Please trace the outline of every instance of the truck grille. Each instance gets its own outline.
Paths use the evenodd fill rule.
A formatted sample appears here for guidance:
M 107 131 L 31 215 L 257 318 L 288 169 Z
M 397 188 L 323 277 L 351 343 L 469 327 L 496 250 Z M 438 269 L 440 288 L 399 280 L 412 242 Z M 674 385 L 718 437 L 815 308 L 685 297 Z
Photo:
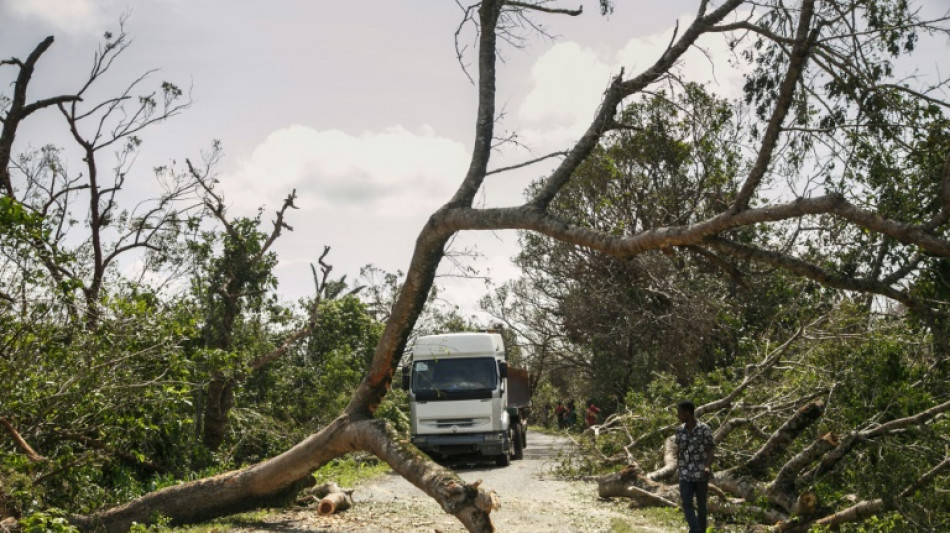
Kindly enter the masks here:
M 454 428 L 459 429 L 469 429 L 490 424 L 490 418 L 454 418 L 452 419 L 437 419 L 421 420 L 421 424 L 435 429 L 450 429 Z
M 466 419 L 445 419 L 437 420 L 435 425 L 439 428 L 446 428 L 454 426 L 458 426 L 460 428 L 464 428 L 471 427 L 475 425 L 475 420 L 470 418 Z

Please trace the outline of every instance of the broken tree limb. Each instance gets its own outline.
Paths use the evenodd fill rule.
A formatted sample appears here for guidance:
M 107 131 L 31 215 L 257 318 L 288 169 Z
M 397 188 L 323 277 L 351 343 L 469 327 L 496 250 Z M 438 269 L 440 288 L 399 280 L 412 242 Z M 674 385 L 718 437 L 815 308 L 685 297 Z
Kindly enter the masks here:
M 411 445 L 384 421 L 370 418 L 355 418 L 342 414 L 323 429 L 277 457 L 243 469 L 158 490 L 125 504 L 85 516 L 71 516 L 70 521 L 82 530 L 106 533 L 126 533 L 134 522 L 145 524 L 152 523 L 157 515 L 169 517 L 173 524 L 195 523 L 219 516 L 272 506 L 283 506 L 304 488 L 314 484 L 313 471 L 332 459 L 353 451 L 369 451 L 389 464 L 394 470 L 435 499 L 443 509 L 457 517 L 469 531 L 487 532 L 493 530 L 489 513 L 500 506 L 495 493 L 481 488 L 479 483 L 466 483 L 455 473 L 435 463 Z
M 787 521 L 789 517 L 777 510 L 748 503 L 742 500 L 716 499 L 711 498 L 708 503 L 708 508 L 710 512 L 722 517 L 731 517 L 737 521 L 746 522 L 751 518 L 756 522 L 762 524 L 772 524 L 781 523 Z
M 747 418 L 731 418 L 723 423 L 715 432 L 713 438 L 715 443 L 719 443 L 731 434 L 737 428 L 751 424 L 751 419 Z
M 736 475 L 750 475 L 757 478 L 764 476 L 769 465 L 773 464 L 777 459 L 800 434 L 820 418 L 824 411 L 824 402 L 820 400 L 814 400 L 800 408 L 779 428 L 774 432 L 762 447 L 744 464 L 729 470 L 734 470 Z
M 847 508 L 812 521 L 801 523 L 785 530 L 797 533 L 808 531 L 815 525 L 826 527 L 833 527 L 845 523 L 862 521 L 868 518 L 897 508 L 898 504 L 902 499 L 912 496 L 914 492 L 931 483 L 937 476 L 950 468 L 950 457 L 945 457 L 942 461 L 905 488 L 894 498 L 883 499 L 879 498 L 859 502 Z
M 0 417 L 0 425 L 3 425 L 13 439 L 16 444 L 24 453 L 28 460 L 32 462 L 41 462 L 46 460 L 46 458 L 34 450 L 26 441 L 16 429 L 10 421 L 5 418 Z
M 339 489 L 331 492 L 319 501 L 317 508 L 319 516 L 327 516 L 350 508 L 353 504 L 352 495 L 353 490 L 344 491 Z
M 599 490 L 601 497 L 613 497 L 620 496 L 632 499 L 631 507 L 651 506 L 670 507 L 680 507 L 680 504 L 663 497 L 659 494 L 655 494 L 634 485 L 628 485 L 621 487 L 616 487 L 615 490 Z
M 770 353 L 759 363 L 747 365 L 744 369 L 743 381 L 734 389 L 724 397 L 697 407 L 695 411 L 695 416 L 700 416 L 730 407 L 738 396 L 742 393 L 759 377 L 763 375 L 775 365 L 803 333 L 806 326 L 802 326 L 782 344 Z
M 672 486 L 656 482 L 645 476 L 638 464 L 631 464 L 619 472 L 600 477 L 598 481 L 598 493 L 601 498 L 618 497 L 631 498 L 634 507 L 649 506 L 678 507 L 678 489 L 674 490 Z
M 813 480 L 833 470 L 841 460 L 857 446 L 862 443 L 872 439 L 884 436 L 909 427 L 921 425 L 931 420 L 939 414 L 950 411 L 950 401 L 937 405 L 908 417 L 892 420 L 865 430 L 849 433 L 834 450 L 830 451 L 818 465 L 804 476 L 807 480 Z
M 766 493 L 771 501 L 775 502 L 789 513 L 799 515 L 809 515 L 815 512 L 818 502 L 817 496 L 810 492 L 800 493 L 796 480 L 801 471 L 820 458 L 831 449 L 838 445 L 838 440 L 832 433 L 826 433 L 817 439 L 810 445 L 784 464 L 775 477 L 766 487 Z
M 671 435 L 664 441 L 663 458 L 664 463 L 661 468 L 647 474 L 647 478 L 653 481 L 657 481 L 666 480 L 670 478 L 675 474 L 678 462 L 676 452 L 675 435 Z

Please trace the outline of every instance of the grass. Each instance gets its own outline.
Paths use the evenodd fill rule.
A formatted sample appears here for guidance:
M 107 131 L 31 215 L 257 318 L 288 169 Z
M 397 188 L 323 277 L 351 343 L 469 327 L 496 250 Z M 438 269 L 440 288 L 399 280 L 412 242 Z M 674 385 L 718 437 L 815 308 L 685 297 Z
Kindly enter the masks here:
M 138 528 L 134 527 L 131 533 L 146 532 L 144 531 L 155 532 L 198 533 L 221 533 L 241 528 L 252 528 L 264 521 L 273 511 L 269 509 L 262 509 L 254 511 L 231 515 L 212 520 L 207 522 L 172 528 L 166 526 L 156 525 L 146 528 L 142 527 Z
M 317 484 L 333 481 L 343 488 L 351 488 L 360 483 L 390 471 L 390 467 L 373 456 L 365 454 L 348 454 L 348 455 L 332 460 L 317 471 L 314 475 Z

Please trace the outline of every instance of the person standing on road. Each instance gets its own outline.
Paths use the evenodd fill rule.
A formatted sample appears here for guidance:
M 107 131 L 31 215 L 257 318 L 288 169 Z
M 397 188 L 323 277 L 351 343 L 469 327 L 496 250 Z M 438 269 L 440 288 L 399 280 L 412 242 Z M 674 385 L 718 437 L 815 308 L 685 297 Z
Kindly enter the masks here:
M 555 416 L 557 423 L 559 429 L 564 429 L 565 425 L 565 418 L 567 413 L 567 409 L 564 404 L 563 400 L 558 400 L 557 405 L 555 409 Z
M 576 409 L 574 400 L 569 400 L 567 407 L 567 412 L 565 416 L 565 429 L 572 430 L 576 426 L 578 419 L 577 411 Z
M 586 411 L 585 418 L 586 427 L 589 428 L 597 423 L 597 418 L 600 410 L 594 403 L 593 399 L 589 399 Z
M 695 418 L 695 405 L 690 401 L 681 401 L 677 407 L 677 416 L 682 425 L 676 429 L 675 438 L 679 475 L 679 487 L 683 510 L 690 533 L 705 533 L 707 528 L 708 483 L 711 476 L 711 466 L 714 459 L 715 444 L 709 426 Z

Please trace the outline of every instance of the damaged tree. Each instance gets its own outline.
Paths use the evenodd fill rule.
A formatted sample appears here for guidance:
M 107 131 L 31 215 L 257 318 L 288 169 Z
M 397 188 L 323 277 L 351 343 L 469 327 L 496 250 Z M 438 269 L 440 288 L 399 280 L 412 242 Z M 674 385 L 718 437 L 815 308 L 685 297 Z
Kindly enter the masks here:
M 418 236 L 404 286 L 392 308 L 369 371 L 347 407 L 333 422 L 277 457 L 243 469 L 157 491 L 123 505 L 73 519 L 85 529 L 119 532 L 162 515 L 177 523 L 188 523 L 286 501 L 314 480 L 310 473 L 337 456 L 359 450 L 374 453 L 460 520 L 469 531 L 493 532 L 491 513 L 498 503 L 496 495 L 485 487 L 464 482 L 452 472 L 432 462 L 373 415 L 388 389 L 414 324 L 423 307 L 448 243 L 457 232 L 514 229 L 535 232 L 622 259 L 648 253 L 698 250 L 723 262 L 772 264 L 831 287 L 874 293 L 903 303 L 925 322 L 938 342 L 944 336 L 938 312 L 908 292 L 905 282 L 950 254 L 947 226 L 950 215 L 950 168 L 944 104 L 929 86 L 896 76 L 888 58 L 910 53 L 918 31 L 947 32 L 946 19 L 923 21 L 909 7 L 879 0 L 799 1 L 790 6 L 785 1 L 699 0 L 695 19 L 674 36 L 665 52 L 638 75 L 619 72 L 606 87 L 600 106 L 578 142 L 557 154 L 561 162 L 536 183 L 526 203 L 509 208 L 475 208 L 474 201 L 490 171 L 496 119 L 496 72 L 499 41 L 516 27 L 534 27 L 531 17 L 579 15 L 581 10 L 560 9 L 545 1 L 486 0 L 465 9 L 466 21 L 478 25 L 477 71 L 478 106 L 471 163 L 452 199 L 432 214 Z M 744 170 L 730 177 L 732 188 L 722 201 L 671 225 L 629 227 L 618 233 L 560 217 L 551 206 L 591 154 L 614 132 L 629 128 L 619 110 L 627 100 L 663 84 L 678 87 L 674 68 L 705 33 L 723 35 L 756 68 L 749 74 L 746 99 L 754 108 Z M 763 481 L 756 479 L 822 411 L 812 397 L 795 403 L 807 407 L 735 471 L 717 473 L 717 482 L 734 481 L 736 491 Z M 800 459 L 783 478 L 796 477 L 810 462 L 811 456 Z M 764 187 L 785 181 L 795 185 L 777 193 Z M 771 491 L 784 499 L 784 480 Z M 741 231 L 768 226 L 772 234 Z M 809 247 L 832 241 L 837 247 Z M 17 125 L 7 117 L 3 130 Z M 702 188 L 703 180 L 685 186 Z M 921 476 L 922 483 L 937 473 Z
M 813 401 L 796 410 L 746 462 L 714 474 L 711 483 L 709 508 L 714 513 L 724 516 L 754 516 L 766 524 L 774 524 L 776 531 L 806 532 L 814 525 L 828 526 L 854 522 L 898 508 L 902 500 L 907 499 L 950 468 L 950 457 L 945 458 L 896 493 L 896 497 L 860 501 L 847 508 L 834 509 L 819 501 L 815 493 L 808 490 L 808 482 L 822 466 L 838 461 L 852 449 L 844 443 L 860 439 L 883 438 L 914 425 L 930 423 L 938 414 L 950 411 L 950 401 L 908 417 L 889 422 L 872 430 L 857 431 L 849 434 L 844 440 L 833 434 L 823 434 L 796 454 L 786 457 L 791 444 L 810 426 L 819 420 L 823 411 L 822 401 Z M 675 456 L 666 455 L 663 468 L 647 474 L 635 463 L 618 472 L 598 479 L 598 492 L 601 497 L 629 497 L 635 507 L 662 506 L 679 507 L 680 499 L 677 485 L 663 482 L 675 477 Z M 716 433 L 717 444 L 726 434 Z M 761 507 L 763 501 L 769 507 Z
M 848 388 L 846 379 L 829 378 L 831 387 L 814 391 L 809 398 L 789 387 L 775 387 L 775 381 L 783 381 L 778 365 L 793 367 L 811 363 L 801 351 L 815 350 L 817 341 L 806 334 L 797 347 L 790 340 L 756 364 L 747 366 L 743 381 L 731 394 L 697 408 L 696 413 L 713 422 L 714 438 L 721 452 L 711 483 L 709 509 L 721 517 L 753 517 L 777 531 L 805 532 L 816 525 L 838 525 L 904 508 L 922 490 L 950 467 L 937 430 L 950 406 L 950 401 L 929 405 L 910 414 L 879 422 L 882 413 L 874 412 L 856 429 L 844 432 L 827 431 L 848 419 L 848 399 L 835 400 L 834 387 Z M 679 506 L 680 500 L 677 484 L 676 452 L 672 437 L 665 439 L 660 467 L 650 473 L 641 469 L 632 449 L 643 444 L 629 439 L 632 433 L 623 414 L 610 421 L 614 435 L 623 427 L 628 441 L 625 470 L 598 478 L 601 497 L 630 497 L 633 506 Z M 847 480 L 854 478 L 872 449 L 893 446 L 892 455 L 912 452 L 922 456 L 917 471 L 907 466 L 881 464 L 893 483 L 883 494 L 879 488 L 861 489 L 865 494 L 877 492 L 878 497 L 862 499 L 855 495 L 843 500 L 823 500 L 820 494 L 830 484 L 857 493 L 858 487 L 847 487 Z M 859 343 L 846 341 L 843 350 L 858 351 Z M 779 397 L 779 401 L 764 403 L 762 398 Z M 940 527 L 939 521 L 923 528 Z M 883 382 L 878 385 L 886 391 L 889 384 Z M 900 444 L 888 444 L 888 440 L 904 441 Z M 828 342 L 842 342 L 833 336 Z

